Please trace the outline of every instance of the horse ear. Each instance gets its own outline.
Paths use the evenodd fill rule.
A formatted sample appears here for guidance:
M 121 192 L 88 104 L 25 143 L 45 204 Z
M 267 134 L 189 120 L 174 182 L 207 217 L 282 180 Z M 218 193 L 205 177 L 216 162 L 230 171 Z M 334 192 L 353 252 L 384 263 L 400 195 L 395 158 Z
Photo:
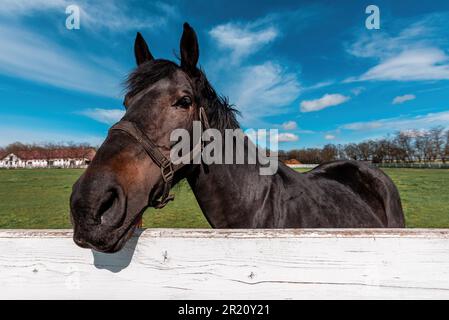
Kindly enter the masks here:
M 184 23 L 183 28 L 183 33 L 181 39 L 180 45 L 181 59 L 181 67 L 189 72 L 194 72 L 199 58 L 199 49 L 198 42 L 196 34 L 194 30 L 188 23 Z
M 154 58 L 150 52 L 146 43 L 140 32 L 137 32 L 137 33 L 134 45 L 134 50 L 136 62 L 138 66 L 145 62 L 153 60 Z

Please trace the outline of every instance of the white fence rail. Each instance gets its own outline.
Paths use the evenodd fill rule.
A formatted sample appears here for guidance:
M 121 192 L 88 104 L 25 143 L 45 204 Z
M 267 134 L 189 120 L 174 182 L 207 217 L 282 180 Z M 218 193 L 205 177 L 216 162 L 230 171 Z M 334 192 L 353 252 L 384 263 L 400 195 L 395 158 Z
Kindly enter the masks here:
M 316 298 L 323 299 L 365 298 L 382 299 L 449 298 L 449 230 L 201 230 L 147 229 L 136 234 L 121 252 L 114 254 L 104 254 L 76 247 L 72 241 L 71 231 L 59 230 L 0 230 L 0 299 L 102 299 L 106 298 L 183 299 L 298 299 Z

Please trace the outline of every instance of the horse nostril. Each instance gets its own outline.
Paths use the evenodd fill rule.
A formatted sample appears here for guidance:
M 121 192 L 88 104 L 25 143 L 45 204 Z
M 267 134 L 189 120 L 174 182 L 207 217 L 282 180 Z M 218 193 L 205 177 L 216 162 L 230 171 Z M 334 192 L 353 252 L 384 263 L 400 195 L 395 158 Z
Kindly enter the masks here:
M 113 207 L 115 202 L 117 198 L 117 195 L 115 191 L 109 191 L 111 192 L 107 192 L 98 210 L 98 216 L 101 217 L 112 207 Z
M 101 224 L 103 224 L 111 226 L 115 226 L 121 223 L 125 213 L 124 202 L 124 198 L 123 193 L 119 187 L 110 191 L 106 193 L 100 206 L 97 212 L 97 217 L 101 219 Z

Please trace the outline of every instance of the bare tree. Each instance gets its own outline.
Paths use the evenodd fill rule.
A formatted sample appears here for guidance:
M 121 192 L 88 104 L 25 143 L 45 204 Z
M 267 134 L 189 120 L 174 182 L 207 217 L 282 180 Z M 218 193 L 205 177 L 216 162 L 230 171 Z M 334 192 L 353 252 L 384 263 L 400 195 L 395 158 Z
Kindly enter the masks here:
M 321 157 L 323 162 L 328 162 L 336 160 L 338 156 L 338 150 L 336 146 L 332 144 L 328 144 L 324 146 L 321 152 Z
M 30 145 L 24 144 L 20 142 L 16 142 L 12 143 L 7 146 L 6 145 L 5 151 L 9 153 L 15 153 L 19 151 L 23 151 L 28 150 L 30 149 Z
M 433 154 L 434 154 L 433 150 L 433 146 L 431 137 L 429 132 L 425 132 L 423 135 L 424 147 L 424 151 L 425 161 L 428 162 L 432 162 L 433 158 Z
M 371 151 L 371 147 L 370 143 L 366 142 L 362 142 L 357 145 L 359 156 L 359 158 L 360 158 L 365 161 L 367 161 L 371 159 L 372 152 Z
M 323 161 L 322 157 L 321 156 L 321 152 L 322 150 L 318 148 L 310 148 L 306 149 L 298 150 L 298 157 L 297 159 L 301 162 L 307 164 L 313 164 L 322 163 Z
M 443 154 L 442 158 L 442 162 L 445 163 L 449 157 L 449 128 L 445 133 L 445 145 Z
M 347 159 L 347 156 L 345 152 L 345 148 L 344 145 L 340 144 L 338 144 L 337 147 L 337 159 L 344 160 L 342 159 Z
M 414 143 L 415 155 L 416 159 L 420 162 L 425 161 L 426 156 L 425 149 L 426 143 L 424 135 L 421 131 L 413 130 L 415 138 Z
M 445 150 L 444 145 L 445 145 L 444 136 L 444 128 L 440 126 L 432 128 L 429 132 L 430 140 L 431 140 L 432 148 L 431 152 L 432 160 L 435 161 L 439 158 L 441 159 L 443 156 Z
M 350 159 L 354 160 L 358 160 L 359 158 L 359 153 L 358 148 L 356 144 L 350 143 L 352 144 L 347 144 L 344 149 L 347 157 Z
M 413 133 L 409 132 L 398 131 L 394 140 L 394 141 L 396 148 L 395 153 L 396 151 L 396 159 L 400 161 L 405 162 L 409 161 L 409 162 L 413 161 L 414 156 L 413 139 L 412 137 Z
M 373 163 L 381 163 L 388 159 L 387 158 L 389 150 L 389 141 L 386 139 L 380 139 L 382 140 L 375 141 L 371 141 L 372 159 Z

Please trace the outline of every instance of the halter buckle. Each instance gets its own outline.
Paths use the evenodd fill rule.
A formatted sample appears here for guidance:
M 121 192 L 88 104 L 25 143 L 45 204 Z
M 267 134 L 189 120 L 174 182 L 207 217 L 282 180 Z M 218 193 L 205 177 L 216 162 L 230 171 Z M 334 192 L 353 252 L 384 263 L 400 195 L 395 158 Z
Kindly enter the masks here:
M 171 182 L 173 179 L 174 175 L 174 171 L 173 166 L 170 160 L 166 158 L 164 161 L 165 162 L 161 164 L 161 174 L 163 179 L 165 183 L 171 183 Z

